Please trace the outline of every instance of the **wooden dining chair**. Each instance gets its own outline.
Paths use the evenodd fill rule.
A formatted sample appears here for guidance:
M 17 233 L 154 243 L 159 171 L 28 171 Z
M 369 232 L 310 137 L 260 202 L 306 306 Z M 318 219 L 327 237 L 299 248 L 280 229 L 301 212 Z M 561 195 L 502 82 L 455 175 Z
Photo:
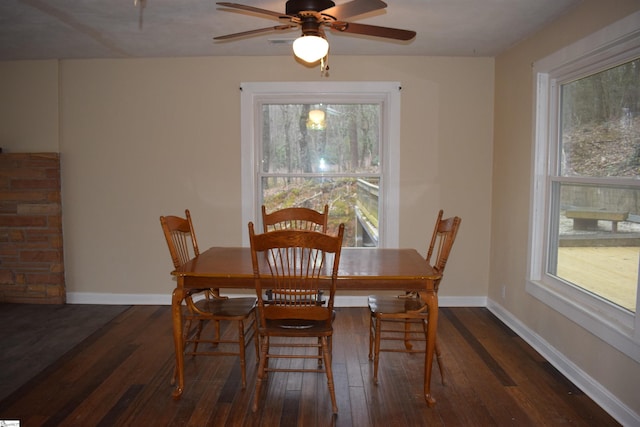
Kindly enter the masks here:
M 424 348 L 414 348 L 411 341 L 426 341 L 427 333 L 428 309 L 419 292 L 408 292 L 403 295 L 397 296 L 388 296 L 372 295 L 368 297 L 368 303 L 370 314 L 369 359 L 373 359 L 374 365 L 374 371 L 373 375 L 374 383 L 378 383 L 379 352 L 397 352 L 414 353 L 425 352 Z M 443 220 L 443 210 L 439 210 L 438 215 L 426 258 L 426 262 L 434 267 L 438 273 L 443 274 L 461 222 L 460 217 L 451 217 Z M 442 365 L 440 349 L 436 338 L 435 351 L 443 385 L 444 383 L 444 371 Z M 389 347 L 381 347 L 381 341 L 389 341 Z M 404 347 L 391 344 L 399 341 L 404 341 Z M 442 278 L 435 282 L 436 294 Z M 434 264 L 430 263 L 435 256 Z M 415 324 L 421 325 L 416 329 Z
M 183 342 L 184 354 L 192 356 L 200 355 L 221 356 L 239 355 L 242 379 L 242 388 L 246 388 L 246 363 L 245 350 L 249 342 L 256 336 L 257 328 L 255 311 L 256 297 L 230 298 L 220 295 L 219 289 L 195 289 L 188 292 L 185 300 Z M 189 210 L 185 210 L 185 218 L 174 216 L 161 216 L 160 221 L 173 263 L 174 268 L 178 268 L 200 254 Z M 220 325 L 221 321 L 235 322 L 237 326 L 237 337 L 225 338 L 221 336 Z M 214 323 L 214 331 L 213 338 L 206 338 L 202 336 L 203 326 L 208 322 Z M 209 345 L 216 350 L 198 350 L 200 343 Z M 237 350 L 225 350 L 230 345 L 237 345 Z M 258 343 L 255 339 L 256 355 L 258 357 Z M 192 328 L 194 322 L 198 322 L 194 332 Z M 172 378 L 172 384 L 175 383 L 176 371 Z
M 331 361 L 330 338 L 333 334 L 332 317 L 338 270 L 345 225 L 340 224 L 337 236 L 312 231 L 294 230 L 280 230 L 255 235 L 253 223 L 248 224 L 256 292 L 259 323 L 260 358 L 252 411 L 257 411 L 262 386 L 269 372 L 325 372 L 332 405 L 333 413 L 338 411 L 336 400 Z M 324 363 L 316 369 L 292 364 L 270 364 L 270 359 L 318 359 L 317 355 L 304 351 L 306 347 L 321 349 Z M 311 297 L 317 294 L 321 287 L 328 288 L 329 295 L 326 304 L 317 304 Z M 279 294 L 279 298 L 267 302 L 263 296 L 263 288 L 267 286 Z

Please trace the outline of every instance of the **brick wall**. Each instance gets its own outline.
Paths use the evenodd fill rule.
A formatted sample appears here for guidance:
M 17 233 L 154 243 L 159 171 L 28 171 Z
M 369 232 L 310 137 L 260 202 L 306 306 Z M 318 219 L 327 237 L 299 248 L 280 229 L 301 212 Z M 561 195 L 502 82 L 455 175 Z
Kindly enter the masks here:
M 0 302 L 50 304 L 60 304 L 66 302 L 62 237 L 60 173 L 59 153 L 0 153 Z

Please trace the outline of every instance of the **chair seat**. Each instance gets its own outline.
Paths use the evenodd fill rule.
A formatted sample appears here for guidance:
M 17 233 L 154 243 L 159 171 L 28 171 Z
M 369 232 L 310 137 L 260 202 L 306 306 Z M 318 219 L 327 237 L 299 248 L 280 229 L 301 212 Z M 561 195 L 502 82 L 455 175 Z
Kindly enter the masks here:
M 200 310 L 209 314 L 214 318 L 218 317 L 223 318 L 226 320 L 240 320 L 250 314 L 255 307 L 257 299 L 253 297 L 247 297 L 243 298 L 213 299 L 203 299 L 195 302 L 195 306 Z
M 424 308 L 425 304 L 420 298 L 412 297 L 403 298 L 396 296 L 390 296 L 372 295 L 368 297 L 368 305 L 372 314 L 409 314 L 412 312 L 416 312 Z M 426 310 L 417 313 L 418 315 L 427 314 Z
M 259 327 L 261 333 L 272 336 L 326 336 L 332 334 L 333 330 L 331 321 L 318 321 L 302 319 L 281 319 L 276 320 L 272 319 L 267 319 L 265 327 Z

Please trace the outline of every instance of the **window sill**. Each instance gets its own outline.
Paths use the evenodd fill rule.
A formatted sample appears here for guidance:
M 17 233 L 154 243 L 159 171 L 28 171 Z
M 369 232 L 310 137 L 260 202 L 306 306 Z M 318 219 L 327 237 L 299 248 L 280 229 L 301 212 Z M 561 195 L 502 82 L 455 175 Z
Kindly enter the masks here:
M 608 313 L 593 306 L 576 302 L 575 295 L 568 295 L 572 290 L 566 291 L 560 287 L 569 287 L 565 285 L 551 285 L 538 281 L 527 281 L 526 290 L 529 294 L 568 318 L 640 364 L 640 344 L 634 326 L 634 316 L 630 315 L 615 318 Z

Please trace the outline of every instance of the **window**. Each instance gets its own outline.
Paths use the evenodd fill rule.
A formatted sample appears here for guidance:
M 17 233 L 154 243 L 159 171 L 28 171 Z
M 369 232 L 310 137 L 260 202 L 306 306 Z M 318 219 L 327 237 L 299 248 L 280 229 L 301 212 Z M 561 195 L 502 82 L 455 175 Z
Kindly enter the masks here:
M 260 210 L 263 203 L 269 212 L 283 207 L 302 206 L 320 210 L 327 203 L 330 208 L 329 231 L 337 229 L 339 223 L 345 223 L 345 246 L 397 246 L 398 237 L 399 115 L 399 84 L 383 82 L 309 83 L 242 83 L 242 158 L 243 224 L 252 221 L 260 228 Z
M 640 248 L 640 32 L 635 24 L 639 14 L 635 14 L 536 63 L 534 67 L 536 82 L 536 130 L 532 213 L 530 274 L 527 291 L 598 335 L 602 339 L 639 361 L 640 323 L 638 315 Z

